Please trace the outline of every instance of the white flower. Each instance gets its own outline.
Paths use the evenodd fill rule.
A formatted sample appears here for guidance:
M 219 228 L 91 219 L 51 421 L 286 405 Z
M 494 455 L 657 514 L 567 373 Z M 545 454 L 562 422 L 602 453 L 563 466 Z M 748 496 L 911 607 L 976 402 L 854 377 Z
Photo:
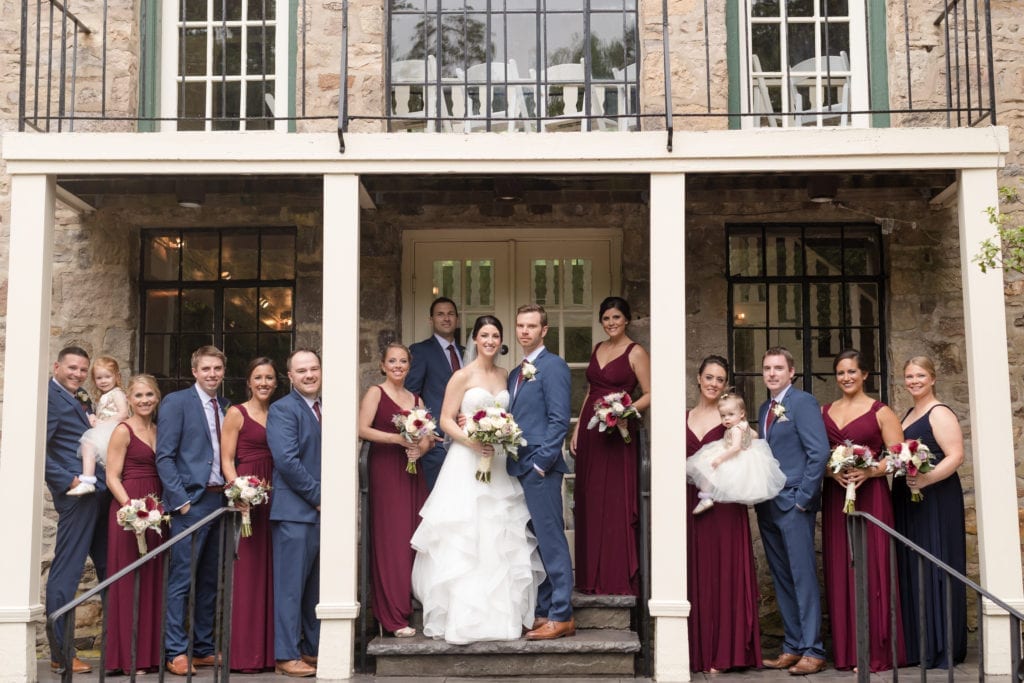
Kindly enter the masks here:
M 521 375 L 524 381 L 528 382 L 533 381 L 536 377 L 538 372 L 536 366 L 528 360 L 523 362 L 521 369 Z

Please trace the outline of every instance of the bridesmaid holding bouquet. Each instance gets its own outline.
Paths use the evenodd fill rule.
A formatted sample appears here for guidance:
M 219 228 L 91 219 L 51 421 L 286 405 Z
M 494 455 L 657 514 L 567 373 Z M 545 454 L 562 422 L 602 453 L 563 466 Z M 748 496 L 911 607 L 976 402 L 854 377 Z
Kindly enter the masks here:
M 875 464 L 865 468 L 849 468 L 825 474 L 822 509 L 822 547 L 824 580 L 832 633 L 835 667 L 841 670 L 854 668 L 857 663 L 856 632 L 856 593 L 844 510 L 848 483 L 855 486 L 855 509 L 870 514 L 891 527 L 894 519 L 883 455 L 886 446 L 903 441 L 903 430 L 896 415 L 889 407 L 867 395 L 863 388 L 868 375 L 861 352 L 847 349 L 836 356 L 833 366 L 842 397 L 822 408 L 823 418 L 831 449 L 847 443 L 867 447 L 874 454 Z M 905 658 L 901 626 L 897 622 L 897 633 L 890 629 L 890 544 L 887 534 L 868 524 L 868 567 L 870 643 L 870 670 L 874 672 L 892 669 L 893 638 L 897 641 L 898 662 L 902 664 Z
M 648 353 L 626 334 L 632 315 L 628 302 L 618 297 L 608 297 L 599 306 L 599 318 L 608 339 L 595 345 L 586 374 L 589 386 L 569 447 L 575 458 L 575 541 L 576 587 L 581 593 L 611 595 L 636 595 L 638 591 L 638 549 L 637 545 L 638 503 L 637 473 L 639 440 L 636 436 L 639 427 L 638 420 L 629 419 L 627 438 L 616 428 L 603 431 L 588 428 L 594 415 L 594 404 L 609 394 L 620 393 L 631 394 L 639 384 L 642 394 L 632 405 L 641 416 L 650 404 L 650 361 Z
M 117 511 L 131 500 L 154 494 L 159 498 L 162 494 L 162 486 L 157 472 L 155 451 L 156 437 L 155 413 L 160 400 L 160 392 L 155 377 L 141 374 L 132 378 L 127 385 L 127 395 L 130 417 L 116 426 L 111 435 L 107 449 L 106 480 L 112 499 L 109 507 L 107 568 L 110 576 L 140 558 L 140 550 L 135 534 L 126 532 L 117 519 Z M 159 637 L 162 617 L 163 561 L 157 558 L 140 568 L 140 595 L 145 597 L 138 604 L 137 649 L 135 660 L 131 656 L 134 587 L 131 574 L 109 587 L 107 598 L 107 644 L 105 664 L 108 671 L 121 671 L 126 674 L 156 670 L 160 666 L 161 646 Z M 154 551 L 170 533 L 166 527 L 162 535 L 152 530 L 146 532 L 145 541 L 148 551 Z
M 240 538 L 234 572 L 230 669 L 254 674 L 275 667 L 274 641 L 273 558 L 271 538 L 270 506 L 269 502 L 250 509 L 252 536 Z M 260 356 L 249 363 L 246 374 L 247 402 L 229 407 L 221 431 L 221 464 L 225 479 L 228 485 L 241 475 L 254 476 L 268 483 L 272 481 L 273 463 L 266 435 L 266 424 L 270 402 L 277 387 L 277 372 L 272 359 Z

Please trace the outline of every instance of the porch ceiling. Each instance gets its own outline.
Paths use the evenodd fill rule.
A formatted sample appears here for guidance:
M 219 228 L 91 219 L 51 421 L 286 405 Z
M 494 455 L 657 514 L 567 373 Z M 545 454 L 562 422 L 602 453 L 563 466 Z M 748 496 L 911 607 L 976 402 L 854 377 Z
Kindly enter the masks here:
M 588 204 L 647 204 L 650 179 L 647 174 L 481 175 L 398 174 L 394 175 L 363 175 L 361 181 L 372 206 L 408 212 L 431 206 L 527 204 L 531 205 Z M 806 201 L 813 180 L 834 188 L 834 198 L 839 201 L 930 201 L 956 180 L 954 171 L 880 172 L 843 173 L 759 173 L 687 174 L 687 200 L 694 201 L 762 202 L 767 201 Z M 223 176 L 139 175 L 94 175 L 90 176 L 59 176 L 57 182 L 62 190 L 97 208 L 112 201 L 160 196 L 181 201 L 191 194 L 237 196 L 321 196 L 323 189 L 322 176 L 243 175 Z

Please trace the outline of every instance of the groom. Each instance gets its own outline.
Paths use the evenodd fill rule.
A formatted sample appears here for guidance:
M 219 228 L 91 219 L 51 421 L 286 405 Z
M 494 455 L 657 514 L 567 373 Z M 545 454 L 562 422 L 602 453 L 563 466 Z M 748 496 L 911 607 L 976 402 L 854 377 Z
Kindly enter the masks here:
M 547 577 L 539 587 L 534 627 L 526 635 L 527 640 L 542 640 L 574 635 L 576 630 L 571 603 L 573 578 L 570 553 L 564 530 L 561 490 L 563 476 L 568 470 L 561 453 L 570 420 L 570 372 L 564 360 L 546 350 L 542 344 L 548 329 L 546 312 L 542 306 L 528 303 L 517 310 L 516 333 L 525 360 L 509 376 L 509 391 L 512 396 L 510 410 L 521 428 L 528 445 L 519 449 L 519 460 L 507 459 L 507 473 L 520 479 Z

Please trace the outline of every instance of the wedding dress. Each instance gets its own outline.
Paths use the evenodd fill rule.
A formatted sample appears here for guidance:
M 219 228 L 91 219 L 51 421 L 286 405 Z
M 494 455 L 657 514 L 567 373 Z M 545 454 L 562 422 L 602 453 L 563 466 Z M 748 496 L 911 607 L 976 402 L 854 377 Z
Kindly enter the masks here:
M 512 640 L 521 637 L 523 627 L 532 627 L 538 587 L 545 576 L 534 535 L 526 528 L 530 518 L 520 482 L 507 474 L 503 449 L 495 447 L 490 484 L 475 479 L 479 456 L 476 451 L 454 442 L 448 452 L 434 488 L 420 512 L 422 520 L 410 543 L 417 552 L 412 573 L 413 593 L 423 606 L 424 635 L 456 644 L 487 640 Z M 464 394 L 461 411 L 469 415 L 481 408 L 496 405 L 507 408 L 509 393 L 503 390 L 496 397 L 481 387 L 472 387 Z

